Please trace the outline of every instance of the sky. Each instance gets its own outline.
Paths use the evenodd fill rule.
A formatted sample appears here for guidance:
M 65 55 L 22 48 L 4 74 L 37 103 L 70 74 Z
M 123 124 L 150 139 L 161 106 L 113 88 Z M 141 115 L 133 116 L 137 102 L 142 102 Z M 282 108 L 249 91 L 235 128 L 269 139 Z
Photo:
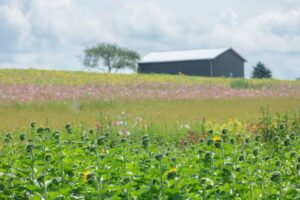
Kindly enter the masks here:
M 108 42 L 115 43 L 139 52 L 142 56 L 153 51 L 166 51 L 232 47 L 249 61 L 245 65 L 246 76 L 249 77 L 253 66 L 260 60 L 273 71 L 274 78 L 285 79 L 294 79 L 300 76 L 300 0 L 254 0 L 250 1 L 240 0 L 187 0 L 183 1 L 165 0 L 66 0 L 0 0 L 0 68 L 31 68 L 65 70 L 84 70 L 82 63 L 84 49 L 100 42 Z

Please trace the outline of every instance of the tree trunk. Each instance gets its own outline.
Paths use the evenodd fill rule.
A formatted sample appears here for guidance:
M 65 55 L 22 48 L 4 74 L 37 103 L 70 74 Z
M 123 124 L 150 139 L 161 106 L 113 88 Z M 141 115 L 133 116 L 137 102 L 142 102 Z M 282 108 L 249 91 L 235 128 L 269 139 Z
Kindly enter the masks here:
M 111 73 L 112 68 L 111 65 L 110 60 L 107 61 L 108 73 Z

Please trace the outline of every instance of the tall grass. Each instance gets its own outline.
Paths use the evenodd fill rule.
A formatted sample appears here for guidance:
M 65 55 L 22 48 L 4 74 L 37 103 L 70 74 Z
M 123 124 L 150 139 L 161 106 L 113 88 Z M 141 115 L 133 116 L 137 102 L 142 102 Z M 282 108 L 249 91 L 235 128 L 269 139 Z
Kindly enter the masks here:
M 258 79 L 254 80 L 244 79 L 234 79 L 230 81 L 230 87 L 234 89 L 253 89 L 270 88 L 275 87 L 280 84 L 275 80 Z M 281 83 L 282 85 L 288 83 Z
M 259 117 L 258 113 L 261 106 L 265 107 L 269 105 L 271 112 L 295 112 L 300 110 L 299 98 L 278 98 L 253 98 L 249 99 L 245 98 L 221 99 L 199 99 L 171 100 L 152 99 L 144 100 L 135 99 L 137 100 L 89 101 L 53 102 L 42 104 L 20 104 L 2 105 L 0 108 L 0 130 L 4 131 L 11 130 L 25 126 L 33 121 L 43 125 L 47 124 L 55 128 L 62 128 L 64 124 L 71 122 L 75 124 L 79 124 L 84 123 L 90 126 L 95 126 L 101 114 L 113 118 L 123 112 L 133 119 L 140 117 L 149 122 L 168 124 L 177 122 L 184 123 L 189 123 L 201 120 L 204 118 L 209 121 L 222 122 L 226 121 L 231 118 L 239 120 L 243 122 L 254 121 Z
M 87 72 L 71 71 L 36 70 L 30 69 L 31 70 L 9 69 L 0 69 L 0 84 L 23 84 L 46 85 L 77 85 L 81 86 L 86 85 L 118 85 L 137 84 L 146 83 L 150 84 L 153 83 L 176 84 L 192 84 L 215 85 L 221 85 L 236 88 L 257 88 L 281 85 L 296 86 L 300 86 L 300 82 L 297 81 L 266 79 L 257 79 L 253 80 L 229 78 L 215 78 L 191 76 L 177 75 L 140 74 L 108 74 Z

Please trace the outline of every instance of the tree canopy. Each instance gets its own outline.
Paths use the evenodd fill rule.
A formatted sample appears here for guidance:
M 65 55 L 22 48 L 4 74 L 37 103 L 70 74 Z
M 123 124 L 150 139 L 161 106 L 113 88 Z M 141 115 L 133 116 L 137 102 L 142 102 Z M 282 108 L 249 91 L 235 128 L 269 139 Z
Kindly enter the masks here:
M 83 65 L 89 68 L 94 68 L 101 69 L 106 68 L 107 72 L 111 73 L 113 69 L 114 69 L 116 73 L 118 70 L 126 68 L 131 69 L 135 71 L 137 66 L 137 63 L 140 58 L 140 56 L 137 52 L 130 50 L 126 48 L 123 48 L 115 44 L 107 43 L 100 43 L 93 47 L 85 49 L 84 52 L 84 58 Z M 100 63 L 98 62 L 102 62 L 102 64 Z
M 265 66 L 265 64 L 259 61 L 253 68 L 252 74 L 252 78 L 272 78 L 272 71 Z

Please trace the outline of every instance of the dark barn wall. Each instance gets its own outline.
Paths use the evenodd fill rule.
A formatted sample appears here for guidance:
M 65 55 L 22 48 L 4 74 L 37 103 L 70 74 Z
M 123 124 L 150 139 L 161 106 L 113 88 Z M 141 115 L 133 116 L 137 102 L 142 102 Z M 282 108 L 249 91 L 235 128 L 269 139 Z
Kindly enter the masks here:
M 213 62 L 213 76 L 219 76 L 230 77 L 228 76 L 237 77 L 244 77 L 244 60 L 237 55 L 236 53 L 231 50 L 229 50 L 227 51 L 216 58 Z
M 182 73 L 186 75 L 211 76 L 210 75 L 210 62 L 207 60 L 201 60 L 197 61 L 183 61 L 171 62 L 151 63 L 139 63 L 139 70 L 138 68 L 139 73 L 149 73 L 170 74 L 177 74 Z

